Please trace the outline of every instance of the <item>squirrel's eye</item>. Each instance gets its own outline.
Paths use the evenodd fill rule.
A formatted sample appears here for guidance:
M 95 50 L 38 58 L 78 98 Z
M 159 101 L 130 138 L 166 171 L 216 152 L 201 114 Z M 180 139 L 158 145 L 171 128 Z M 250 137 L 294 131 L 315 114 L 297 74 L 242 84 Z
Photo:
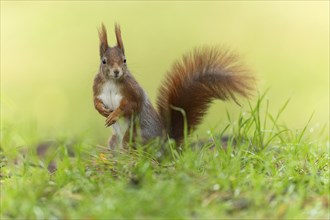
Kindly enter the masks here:
M 126 63 L 126 59 L 125 58 L 123 62 Z
M 103 65 L 104 64 L 106 64 L 106 59 L 104 57 L 102 60 Z

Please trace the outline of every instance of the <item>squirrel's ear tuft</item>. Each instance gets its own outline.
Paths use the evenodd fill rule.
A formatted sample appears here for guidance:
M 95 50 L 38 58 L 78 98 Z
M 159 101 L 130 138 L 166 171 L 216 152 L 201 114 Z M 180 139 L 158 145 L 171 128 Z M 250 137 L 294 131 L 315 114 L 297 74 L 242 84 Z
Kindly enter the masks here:
M 117 41 L 117 45 L 122 51 L 124 54 L 124 47 L 121 35 L 121 30 L 119 24 L 115 24 L 115 32 Z
M 105 27 L 103 23 L 102 22 L 100 30 L 99 28 L 98 31 L 100 43 L 100 56 L 102 57 L 109 46 L 108 44 L 107 37 L 107 32 Z

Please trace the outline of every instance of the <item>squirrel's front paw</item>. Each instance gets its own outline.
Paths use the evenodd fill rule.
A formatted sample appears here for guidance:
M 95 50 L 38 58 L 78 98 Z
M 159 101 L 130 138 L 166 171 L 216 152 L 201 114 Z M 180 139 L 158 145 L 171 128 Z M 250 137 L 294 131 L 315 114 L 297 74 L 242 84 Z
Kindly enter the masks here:
M 109 116 L 113 111 L 109 109 L 104 108 L 101 113 L 103 115 L 106 117 L 110 117 Z
M 106 121 L 105 126 L 108 127 L 115 123 L 116 123 L 116 122 L 119 118 L 116 114 L 112 113 L 107 117 Z

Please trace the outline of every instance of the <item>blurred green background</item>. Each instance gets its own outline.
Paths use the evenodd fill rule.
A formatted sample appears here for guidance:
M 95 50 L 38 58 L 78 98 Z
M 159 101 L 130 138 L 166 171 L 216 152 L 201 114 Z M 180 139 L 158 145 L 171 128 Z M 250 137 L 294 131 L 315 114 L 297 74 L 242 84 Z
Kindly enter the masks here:
M 1 1 L 1 121 L 3 130 L 14 129 L 17 134 L 17 144 L 23 144 L 33 133 L 35 137 L 46 139 L 67 135 L 75 137 L 83 136 L 93 143 L 105 144 L 111 129 L 104 128 L 104 120 L 94 109 L 92 99 L 92 83 L 99 64 L 97 28 L 103 20 L 108 29 L 109 42 L 113 45 L 115 41 L 113 30 L 115 21 L 121 24 L 127 60 L 129 68 L 154 102 L 162 78 L 171 65 L 173 61 L 196 46 L 207 45 L 227 45 L 243 55 L 245 61 L 255 72 L 259 80 L 258 88 L 261 93 L 270 88 L 267 97 L 270 111 L 276 113 L 289 97 L 291 100 L 282 118 L 282 122 L 292 129 L 302 129 L 306 124 L 310 116 L 314 113 L 310 131 L 324 127 L 329 130 L 329 1 L 297 1 L 287 2 L 283 1 L 187 2 L 96 2 L 89 1 L 53 2 L 7 2 Z M 225 110 L 228 109 L 235 117 L 241 109 L 233 104 L 215 102 L 199 131 L 201 135 L 206 135 L 206 130 L 213 127 L 222 128 L 226 122 Z M 248 109 L 245 102 L 243 108 Z

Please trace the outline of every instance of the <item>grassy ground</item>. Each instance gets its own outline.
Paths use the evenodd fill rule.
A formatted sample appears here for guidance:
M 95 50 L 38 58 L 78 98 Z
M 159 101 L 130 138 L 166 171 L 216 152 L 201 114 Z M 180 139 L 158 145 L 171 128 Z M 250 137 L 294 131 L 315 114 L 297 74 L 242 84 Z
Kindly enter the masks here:
M 1 60 L 0 89 L 1 137 L 0 154 L 1 218 L 31 218 L 46 219 L 55 218 L 164 217 L 193 218 L 329 218 L 329 125 L 322 130 L 322 125 L 329 122 L 329 1 L 135 1 L 0 1 L 1 28 L 0 35 Z M 240 114 L 236 104 L 214 103 L 203 123 L 184 145 L 183 151 L 169 145 L 164 155 L 159 156 L 156 144 L 113 155 L 96 143 L 105 143 L 110 130 L 103 127 L 104 119 L 93 108 L 92 83 L 99 64 L 97 27 L 103 22 L 107 25 L 110 45 L 116 44 L 113 26 L 116 21 L 121 24 L 126 56 L 129 68 L 153 101 L 156 100 L 157 89 L 174 60 L 196 47 L 207 45 L 225 45 L 242 55 L 243 60 L 255 73 L 259 81 L 258 85 L 259 91 L 271 88 L 267 96 L 271 102 L 271 106 L 264 102 L 261 107 L 252 103 L 253 108 Z M 197 148 L 192 147 L 197 140 L 212 138 L 215 148 L 206 142 Z M 223 134 L 230 136 L 226 151 L 218 137 Z M 279 110 L 282 119 L 277 116 L 278 107 L 290 96 L 290 105 Z M 311 112 L 316 113 L 306 128 Z M 281 125 L 284 120 L 287 127 Z M 242 109 L 247 109 L 244 102 Z M 231 113 L 226 117 L 226 110 Z
M 210 131 L 211 142 L 206 142 L 198 147 L 192 147 L 198 138 L 190 137 L 180 149 L 169 144 L 161 156 L 155 143 L 126 151 L 110 152 L 103 147 L 90 144 L 83 138 L 74 140 L 67 137 L 62 137 L 55 141 L 43 143 L 32 140 L 30 148 L 13 146 L 16 132 L 3 125 L 1 144 L 1 218 L 25 218 L 48 219 L 69 218 L 73 219 L 126 218 L 237 218 L 290 218 L 329 219 L 329 137 L 321 134 L 311 136 L 307 125 L 302 131 L 292 130 L 278 124 L 278 119 L 285 106 L 273 117 L 266 111 L 261 113 L 260 102 L 235 120 L 228 115 L 228 125 L 220 131 Z M 217 138 L 223 134 L 231 134 L 226 146 Z M 47 149 L 46 153 L 41 151 L 41 147 Z

